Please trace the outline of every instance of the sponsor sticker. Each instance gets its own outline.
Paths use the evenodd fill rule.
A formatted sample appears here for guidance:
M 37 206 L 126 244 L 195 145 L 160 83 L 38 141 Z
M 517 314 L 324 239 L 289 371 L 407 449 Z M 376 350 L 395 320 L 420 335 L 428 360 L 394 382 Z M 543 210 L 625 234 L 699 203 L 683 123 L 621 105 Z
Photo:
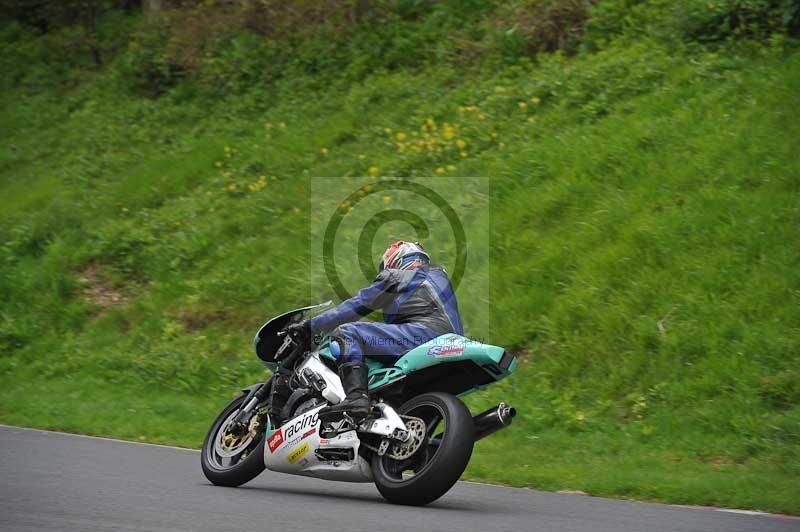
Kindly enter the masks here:
M 305 454 L 309 452 L 310 448 L 308 442 L 305 442 L 293 451 L 287 456 L 287 460 L 290 464 L 294 464 L 298 462 Z
M 318 411 L 313 413 L 306 413 L 297 419 L 292 421 L 283 427 L 285 434 L 285 439 L 290 440 L 301 431 L 308 428 L 313 428 L 315 429 L 318 423 Z
M 274 453 L 284 442 L 283 430 L 280 429 L 273 434 L 273 435 L 268 438 L 267 443 L 271 453 Z
M 436 345 L 429 348 L 427 354 L 433 356 L 437 358 L 459 356 L 464 352 L 465 348 L 463 345 Z
M 351 440 L 356 439 L 356 434 L 354 430 L 350 430 L 352 431 L 345 432 L 338 435 L 337 435 L 336 439 L 337 441 L 342 442 Z
M 316 428 L 312 428 L 306 432 L 301 436 L 301 440 L 316 433 Z

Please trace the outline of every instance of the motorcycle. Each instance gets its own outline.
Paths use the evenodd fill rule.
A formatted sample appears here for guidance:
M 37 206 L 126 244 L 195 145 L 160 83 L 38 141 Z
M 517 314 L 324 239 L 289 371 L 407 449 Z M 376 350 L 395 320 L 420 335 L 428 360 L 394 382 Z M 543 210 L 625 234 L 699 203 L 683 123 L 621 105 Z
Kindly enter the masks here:
M 484 344 L 456 334 L 445 334 L 412 349 L 391 364 L 365 357 L 369 378 L 370 414 L 361 421 L 345 416 L 339 421 L 323 424 L 319 418 L 320 409 L 343 400 L 345 395 L 330 348 L 330 337 L 325 337 L 310 351 L 303 350 L 300 339 L 285 331 L 288 326 L 327 306 L 330 302 L 289 311 L 264 323 L 252 341 L 256 354 L 273 374 L 267 381 L 249 386 L 223 409 L 207 433 L 201 453 L 202 470 L 212 484 L 224 486 L 240 486 L 266 470 L 338 481 L 373 482 L 383 497 L 394 504 L 425 505 L 441 497 L 455 484 L 469 463 L 475 442 L 510 425 L 517 411 L 503 402 L 473 417 L 459 397 L 501 380 L 516 371 L 516 357 L 500 347 Z M 290 394 L 280 412 L 271 412 L 271 393 L 276 374 L 288 375 Z

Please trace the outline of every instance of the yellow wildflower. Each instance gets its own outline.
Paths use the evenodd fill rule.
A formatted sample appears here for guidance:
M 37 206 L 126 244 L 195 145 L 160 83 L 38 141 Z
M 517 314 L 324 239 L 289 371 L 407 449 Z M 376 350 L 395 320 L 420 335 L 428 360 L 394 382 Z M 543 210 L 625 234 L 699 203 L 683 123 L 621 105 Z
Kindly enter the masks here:
M 437 168 L 436 168 L 435 172 L 440 175 L 445 173 L 445 169 L 443 167 L 439 167 Z
M 518 106 L 521 110 L 525 110 L 527 107 L 527 103 L 525 102 L 520 101 L 519 103 L 518 101 Z
M 323 147 L 320 151 L 321 155 L 326 156 L 328 155 L 329 151 L 328 149 Z
M 464 151 L 461 151 L 459 155 L 461 156 L 459 157 L 466 158 L 468 155 L 468 153 Z
M 364 154 L 359 154 L 358 157 L 359 160 L 364 160 L 366 157 L 366 155 Z
M 298 207 L 294 207 L 293 211 L 294 211 L 295 215 L 296 214 L 300 213 L 300 209 Z
M 266 181 L 266 176 L 264 175 L 260 175 L 259 178 L 259 182 L 263 182 L 262 183 Z
M 374 166 L 370 166 L 368 170 L 368 173 L 372 176 L 376 176 L 379 172 L 379 171 L 378 167 Z
M 497 93 L 502 93 L 506 92 L 506 88 L 501 86 L 495 86 L 494 91 Z
M 452 172 L 456 170 L 456 169 L 455 165 L 449 164 L 451 165 L 447 165 L 447 171 Z
M 386 195 L 382 197 L 384 204 L 388 204 L 390 202 L 391 198 L 390 196 Z
M 534 105 L 538 105 L 541 101 L 538 97 L 535 96 L 530 99 L 530 102 L 534 104 Z
M 391 134 L 392 133 L 392 129 L 390 128 L 384 128 L 384 132 L 387 134 Z
M 215 164 L 216 167 L 221 168 L 223 165 L 224 164 L 220 161 L 216 161 Z
M 460 149 L 462 149 L 466 147 L 467 143 L 462 139 L 458 139 L 456 142 L 456 146 Z
M 286 123 L 282 121 L 279 124 L 279 128 L 284 129 L 286 128 Z
M 397 132 L 396 137 L 397 141 L 401 142 L 405 140 L 406 138 L 406 134 L 403 132 Z
M 479 121 L 480 120 L 484 120 L 486 118 L 484 114 L 482 113 L 481 112 L 478 116 Z

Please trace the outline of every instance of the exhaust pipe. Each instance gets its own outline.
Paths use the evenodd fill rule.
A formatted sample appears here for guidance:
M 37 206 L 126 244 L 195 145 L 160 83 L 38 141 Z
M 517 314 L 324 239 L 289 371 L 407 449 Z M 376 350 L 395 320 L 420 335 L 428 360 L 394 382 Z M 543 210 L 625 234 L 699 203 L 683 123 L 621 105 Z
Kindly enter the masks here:
M 484 412 L 473 417 L 473 421 L 475 429 L 475 441 L 482 439 L 510 425 L 513 418 L 516 414 L 516 409 L 502 402 L 500 404 Z

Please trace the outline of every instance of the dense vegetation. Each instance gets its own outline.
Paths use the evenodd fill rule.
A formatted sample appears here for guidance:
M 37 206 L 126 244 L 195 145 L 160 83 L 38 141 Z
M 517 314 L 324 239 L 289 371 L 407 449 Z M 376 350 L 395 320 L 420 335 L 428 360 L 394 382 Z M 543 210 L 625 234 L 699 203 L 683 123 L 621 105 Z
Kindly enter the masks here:
M 12 2 L 1 17 L 0 146 L 0 421 L 197 447 L 216 412 L 240 386 L 261 378 L 262 370 L 248 348 L 251 335 L 264 318 L 331 294 L 325 284 L 307 278 L 313 176 L 490 176 L 489 295 L 492 317 L 488 340 L 521 353 L 520 371 L 512 378 L 467 400 L 473 411 L 507 399 L 521 411 L 513 428 L 478 444 L 468 478 L 548 489 L 578 489 L 594 494 L 800 513 L 800 125 L 796 111 L 800 106 L 800 2 L 758 0 L 570 0 L 296 2 L 184 2 L 144 17 L 135 2 L 97 3 Z M 460 293 L 467 324 L 479 310 Z

